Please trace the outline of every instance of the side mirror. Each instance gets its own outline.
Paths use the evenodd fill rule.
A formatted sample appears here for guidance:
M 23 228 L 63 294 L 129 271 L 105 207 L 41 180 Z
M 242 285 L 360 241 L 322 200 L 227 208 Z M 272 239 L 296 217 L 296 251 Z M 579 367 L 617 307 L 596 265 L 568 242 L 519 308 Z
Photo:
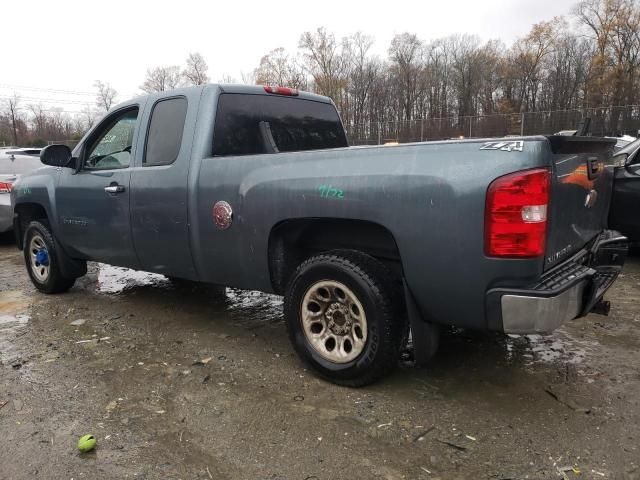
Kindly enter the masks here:
M 56 167 L 64 167 L 75 168 L 75 160 L 72 156 L 70 148 L 65 145 L 50 145 L 44 148 L 43 148 L 40 154 L 40 159 L 43 164 Z

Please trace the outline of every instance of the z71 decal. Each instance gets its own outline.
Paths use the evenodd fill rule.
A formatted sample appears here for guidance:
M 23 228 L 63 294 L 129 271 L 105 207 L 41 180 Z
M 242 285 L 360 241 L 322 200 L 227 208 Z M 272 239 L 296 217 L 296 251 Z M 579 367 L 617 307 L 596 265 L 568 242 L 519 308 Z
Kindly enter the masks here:
M 512 151 L 523 152 L 524 146 L 524 141 L 503 141 L 499 142 L 486 142 L 479 150 L 497 150 L 510 152 Z

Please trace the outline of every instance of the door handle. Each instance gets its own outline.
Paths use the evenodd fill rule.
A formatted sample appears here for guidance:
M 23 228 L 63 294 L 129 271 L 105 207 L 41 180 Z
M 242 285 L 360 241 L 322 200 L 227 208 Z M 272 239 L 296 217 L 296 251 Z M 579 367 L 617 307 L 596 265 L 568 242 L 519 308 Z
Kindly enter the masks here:
M 104 188 L 104 191 L 108 193 L 113 194 L 121 193 L 125 191 L 125 187 L 121 185 L 116 184 L 112 184 Z
M 601 160 L 595 159 L 589 159 L 587 163 L 588 173 L 588 177 L 590 181 L 598 177 L 604 169 L 604 164 Z

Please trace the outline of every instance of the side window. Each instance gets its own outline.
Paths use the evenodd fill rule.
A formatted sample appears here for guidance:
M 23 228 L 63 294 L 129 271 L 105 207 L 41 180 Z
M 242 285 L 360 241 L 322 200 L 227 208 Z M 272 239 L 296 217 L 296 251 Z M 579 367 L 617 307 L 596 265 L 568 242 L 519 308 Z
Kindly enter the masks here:
M 95 139 L 87 151 L 84 163 L 84 168 L 90 170 L 116 169 L 129 167 L 131 159 L 131 151 L 138 113 L 138 107 L 126 111 L 111 120 Z
M 181 145 L 187 110 L 188 103 L 185 97 L 179 97 L 159 101 L 154 107 L 151 116 L 147 137 L 143 165 L 146 166 L 169 165 L 175 161 L 179 153 Z

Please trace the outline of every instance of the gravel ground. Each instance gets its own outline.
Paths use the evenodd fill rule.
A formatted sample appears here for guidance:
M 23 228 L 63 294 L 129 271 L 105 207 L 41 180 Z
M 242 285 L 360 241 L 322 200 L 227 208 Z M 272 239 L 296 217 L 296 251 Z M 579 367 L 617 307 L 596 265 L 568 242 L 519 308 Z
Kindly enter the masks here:
M 614 302 L 610 317 L 592 316 L 569 323 L 550 336 L 509 337 L 456 330 L 445 333 L 439 353 L 427 369 L 419 369 L 404 361 L 390 378 L 365 389 L 341 388 L 317 379 L 301 365 L 287 341 L 282 320 L 281 297 L 229 289 L 225 293 L 205 287 L 173 286 L 165 277 L 95 264 L 67 295 L 47 296 L 37 293 L 28 281 L 20 252 L 6 239 L 0 242 L 0 479 L 254 479 L 287 480 L 361 479 L 640 479 L 640 257 L 632 258 L 608 298 Z M 74 443 L 87 432 L 97 436 L 98 448 L 90 454 L 79 454 Z

